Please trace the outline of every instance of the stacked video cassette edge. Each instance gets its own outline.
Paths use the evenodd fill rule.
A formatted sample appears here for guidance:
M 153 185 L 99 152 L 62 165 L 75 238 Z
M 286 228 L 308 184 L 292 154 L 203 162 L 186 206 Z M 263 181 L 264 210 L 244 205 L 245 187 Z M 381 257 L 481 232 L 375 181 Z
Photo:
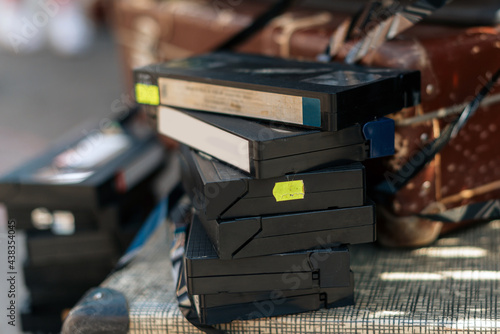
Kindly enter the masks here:
M 191 203 L 189 232 L 185 244 L 185 252 L 179 276 L 185 283 L 187 294 L 196 311 L 198 323 L 207 325 L 303 312 L 354 304 L 354 280 L 350 265 L 349 245 L 373 242 L 377 239 L 374 204 L 366 197 L 365 168 L 361 162 L 368 159 L 391 155 L 394 151 L 394 121 L 383 116 L 419 103 L 420 78 L 418 72 L 370 68 L 340 64 L 326 64 L 292 61 L 261 56 L 226 53 L 214 53 L 143 68 L 135 70 L 136 98 L 139 103 L 156 108 L 158 132 L 181 143 L 182 181 Z

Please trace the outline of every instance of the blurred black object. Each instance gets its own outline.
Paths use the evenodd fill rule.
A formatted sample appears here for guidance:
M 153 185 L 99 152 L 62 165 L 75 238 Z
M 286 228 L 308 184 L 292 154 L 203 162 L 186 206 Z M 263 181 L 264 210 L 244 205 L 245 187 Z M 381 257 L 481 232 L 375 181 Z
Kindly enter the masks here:
M 153 132 L 138 112 L 131 110 L 123 119 L 103 120 L 89 131 L 84 131 L 64 140 L 28 163 L 0 179 L 0 202 L 5 204 L 9 219 L 17 220 L 17 234 L 24 236 L 24 242 L 18 244 L 26 254 L 26 261 L 17 265 L 23 270 L 24 282 L 30 296 L 28 305 L 22 305 L 23 312 L 21 318 L 23 330 L 38 333 L 60 332 L 65 311 L 73 306 L 89 288 L 99 285 L 112 270 L 123 253 L 162 194 L 157 194 L 158 178 L 164 176 L 164 168 L 168 159 L 165 151 Z

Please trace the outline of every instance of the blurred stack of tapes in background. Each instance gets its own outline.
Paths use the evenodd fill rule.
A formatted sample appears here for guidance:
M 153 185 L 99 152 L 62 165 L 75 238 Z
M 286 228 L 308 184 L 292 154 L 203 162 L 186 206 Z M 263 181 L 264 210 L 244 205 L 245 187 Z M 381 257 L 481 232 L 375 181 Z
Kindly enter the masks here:
M 205 325 L 309 311 L 321 308 L 353 304 L 354 283 L 351 271 L 348 245 L 372 242 L 376 240 L 374 205 L 365 195 L 365 170 L 360 161 L 394 154 L 394 121 L 383 116 L 420 102 L 420 77 L 418 72 L 371 68 L 333 63 L 327 64 L 293 61 L 261 56 L 219 52 L 136 69 L 134 76 L 137 102 L 148 107 L 157 118 L 157 128 L 160 133 L 181 143 L 182 181 L 191 203 L 190 208 L 173 220 L 178 225 L 190 219 L 183 256 L 180 266 L 174 262 L 174 268 L 179 268 L 178 296 L 188 297 L 197 319 L 187 319 L 196 324 Z M 262 305 L 273 305 L 263 310 Z
M 117 119 L 106 119 L 79 132 L 70 134 L 43 154 L 0 179 L 0 202 L 5 204 L 9 217 L 15 217 L 17 248 L 16 263 L 21 268 L 14 268 L 20 275 L 18 296 L 23 285 L 25 298 L 19 297 L 23 330 L 38 332 L 59 332 L 65 312 L 74 305 L 89 288 L 99 285 L 112 270 L 162 193 L 158 183 L 168 161 L 164 149 L 147 123 L 135 110 L 130 110 Z

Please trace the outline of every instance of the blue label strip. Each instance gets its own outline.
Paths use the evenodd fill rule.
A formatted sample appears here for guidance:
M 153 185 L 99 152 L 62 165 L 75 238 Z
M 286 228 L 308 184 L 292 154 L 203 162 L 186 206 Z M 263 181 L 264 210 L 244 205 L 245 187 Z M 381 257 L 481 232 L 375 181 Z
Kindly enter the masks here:
M 321 127 L 321 104 L 319 99 L 315 98 L 302 97 L 302 102 L 303 124 L 304 125 L 317 127 Z

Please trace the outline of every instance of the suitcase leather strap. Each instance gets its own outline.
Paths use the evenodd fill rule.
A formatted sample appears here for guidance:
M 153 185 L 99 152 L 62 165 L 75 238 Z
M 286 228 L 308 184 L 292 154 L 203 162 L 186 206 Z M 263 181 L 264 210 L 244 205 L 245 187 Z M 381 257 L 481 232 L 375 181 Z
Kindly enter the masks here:
M 441 135 L 430 143 L 426 145 L 413 156 L 424 157 L 424 158 L 411 159 L 396 172 L 386 172 L 384 181 L 375 186 L 375 192 L 381 197 L 385 197 L 396 194 L 402 188 L 420 172 L 450 141 L 457 136 L 459 132 L 478 108 L 482 100 L 486 97 L 500 77 L 500 68 L 480 91 L 476 97 L 466 106 L 457 118 L 447 125 Z

